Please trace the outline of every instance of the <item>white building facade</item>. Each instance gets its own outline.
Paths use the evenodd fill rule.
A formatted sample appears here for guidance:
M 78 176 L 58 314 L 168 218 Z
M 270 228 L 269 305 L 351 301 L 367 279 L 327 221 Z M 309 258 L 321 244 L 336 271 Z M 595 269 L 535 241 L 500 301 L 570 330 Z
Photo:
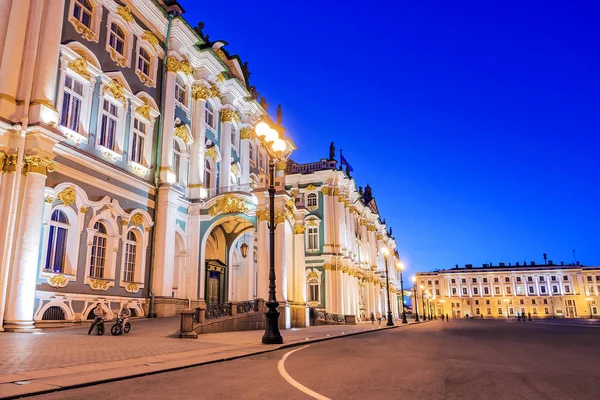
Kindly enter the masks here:
M 474 268 L 470 265 L 431 272 L 416 273 L 417 306 L 421 315 L 429 309 L 433 315 L 448 315 L 455 318 L 470 316 L 477 318 L 514 318 L 518 315 L 534 318 L 600 318 L 600 267 L 586 267 L 579 265 L 555 265 L 551 262 L 543 265 L 532 263 L 527 265 L 518 263 L 506 266 L 503 262 L 496 266 L 486 264 L 482 267 Z

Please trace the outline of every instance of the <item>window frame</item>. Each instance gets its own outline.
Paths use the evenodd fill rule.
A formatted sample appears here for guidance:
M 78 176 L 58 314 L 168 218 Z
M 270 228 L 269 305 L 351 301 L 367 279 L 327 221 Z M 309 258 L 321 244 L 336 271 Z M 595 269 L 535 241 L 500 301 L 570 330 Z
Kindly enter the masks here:
M 64 211 L 59 208 L 55 208 L 52 212 L 51 216 L 47 224 L 48 230 L 47 237 L 45 241 L 46 251 L 45 257 L 41 258 L 44 260 L 44 266 L 43 271 L 47 273 L 56 274 L 65 274 L 67 266 L 69 236 L 71 228 L 68 215 Z M 59 233 L 62 229 L 64 232 L 62 243 L 62 259 L 60 265 L 58 272 L 55 268 L 56 260 L 56 256 L 58 245 Z M 64 216 L 65 222 L 53 219 L 56 212 L 58 216 Z M 51 268 L 48 268 L 49 264 Z

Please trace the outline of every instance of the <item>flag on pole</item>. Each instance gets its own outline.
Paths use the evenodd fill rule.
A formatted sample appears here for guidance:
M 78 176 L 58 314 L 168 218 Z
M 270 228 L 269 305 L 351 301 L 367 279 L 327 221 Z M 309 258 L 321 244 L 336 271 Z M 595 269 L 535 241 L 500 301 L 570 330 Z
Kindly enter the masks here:
M 347 166 L 349 171 L 353 172 L 353 169 L 346 159 L 344 157 L 341 150 L 340 151 L 340 162 L 342 166 L 345 165 Z

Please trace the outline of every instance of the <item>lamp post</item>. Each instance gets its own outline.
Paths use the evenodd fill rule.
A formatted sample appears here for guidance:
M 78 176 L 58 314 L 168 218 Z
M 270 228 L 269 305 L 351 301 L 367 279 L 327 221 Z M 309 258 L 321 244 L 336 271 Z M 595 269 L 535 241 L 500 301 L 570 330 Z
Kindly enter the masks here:
M 408 323 L 406 318 L 405 307 L 403 283 L 403 271 L 404 267 L 405 267 L 403 263 L 399 261 L 397 261 L 396 266 L 397 269 L 400 273 L 401 292 L 402 306 L 402 321 L 403 325 Z
M 387 326 L 394 326 L 391 309 L 390 295 L 389 278 L 389 273 L 387 261 L 387 257 L 390 253 L 388 248 L 384 246 L 381 250 L 382 255 L 384 256 L 384 260 L 386 273 L 387 297 L 388 308 L 387 317 Z
M 276 190 L 275 189 L 275 159 L 286 160 L 285 152 L 286 144 L 283 140 L 279 138 L 279 132 L 271 127 L 265 122 L 259 122 L 256 126 L 255 131 L 257 136 L 269 153 L 269 167 L 270 179 L 268 192 L 269 194 L 269 227 L 270 249 L 269 280 L 269 296 L 266 305 L 269 310 L 265 313 L 266 321 L 266 325 L 264 334 L 262 340 L 262 344 L 283 344 L 283 339 L 279 330 L 278 322 L 280 313 L 277 309 L 279 304 L 276 298 L 276 294 L 275 252 L 275 206 L 274 202 Z
M 413 302 L 414 308 L 413 312 L 415 320 L 415 322 L 419 322 L 418 307 L 417 295 L 416 284 L 416 280 L 417 280 L 415 276 L 412 277 L 413 287 L 414 300 Z
M 426 315 L 425 300 L 424 289 L 424 285 L 420 285 L 421 292 L 422 308 L 422 317 L 423 321 L 425 321 L 427 320 Z
M 510 317 L 509 310 L 509 307 L 508 306 L 510 301 L 511 300 L 507 299 L 502 300 L 506 303 L 506 307 L 507 319 L 511 318 Z
M 585 298 L 585 299 L 588 303 L 589 310 L 590 314 L 590 319 L 592 319 L 594 318 L 592 312 L 592 305 L 591 307 L 592 301 L 593 299 L 590 297 Z
M 427 316 L 430 321 L 432 320 L 430 305 L 430 296 L 429 289 L 426 289 L 425 292 L 426 302 L 426 306 Z

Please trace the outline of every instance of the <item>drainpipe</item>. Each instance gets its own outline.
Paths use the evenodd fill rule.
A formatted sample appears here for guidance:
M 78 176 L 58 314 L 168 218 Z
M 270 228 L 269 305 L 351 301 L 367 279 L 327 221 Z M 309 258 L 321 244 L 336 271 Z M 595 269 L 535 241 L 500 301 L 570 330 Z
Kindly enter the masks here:
M 164 123 L 163 119 L 165 103 L 164 95 L 166 88 L 166 80 L 167 62 L 171 30 L 173 18 L 174 16 L 172 12 L 168 12 L 168 24 L 164 50 L 162 77 L 162 86 L 160 96 L 160 108 L 161 112 L 159 116 L 157 147 L 155 169 L 155 177 L 154 182 L 157 196 L 155 204 L 158 204 L 158 190 L 160 182 L 160 172 L 163 127 Z M 153 281 L 153 275 L 156 243 L 155 239 L 153 244 L 150 263 L 149 284 L 150 304 L 147 318 L 156 318 L 155 305 L 155 297 L 152 289 Z M 154 239 L 156 236 L 154 233 Z
M 0 332 L 3 331 L 4 318 L 6 306 L 6 299 L 8 286 L 9 272 L 11 260 L 14 256 L 15 236 L 16 221 L 20 215 L 18 202 L 22 179 L 21 178 L 21 172 L 23 163 L 25 142 L 29 119 L 28 115 L 31 101 L 33 78 L 33 72 L 32 67 L 35 65 L 39 40 L 39 33 L 41 28 L 40 19 L 41 7 L 34 7 L 34 12 L 32 20 L 38 22 L 34 24 L 33 31 L 27 36 L 25 49 L 34 49 L 32 59 L 27 63 L 25 79 L 25 86 L 26 90 L 23 105 L 23 112 L 21 122 L 17 125 L 17 129 L 19 140 L 15 177 L 15 181 L 10 201 L 10 208 L 7 231 L 8 235 L 5 245 L 4 263 L 5 268 L 0 275 L 2 279 L 2 296 L 0 299 Z

